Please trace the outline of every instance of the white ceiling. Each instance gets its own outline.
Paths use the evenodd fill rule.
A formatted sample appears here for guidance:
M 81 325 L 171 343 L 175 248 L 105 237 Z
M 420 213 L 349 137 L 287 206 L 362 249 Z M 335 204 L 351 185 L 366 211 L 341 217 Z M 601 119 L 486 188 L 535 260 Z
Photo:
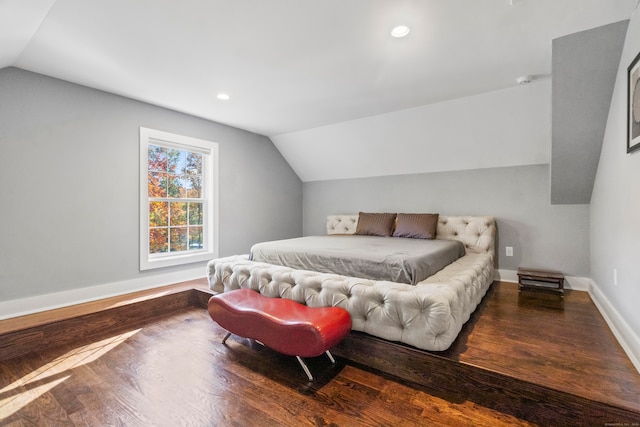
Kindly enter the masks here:
M 547 75 L 551 73 L 551 39 L 629 18 L 639 0 L 208 0 L 0 0 L 0 67 L 14 66 L 122 95 L 266 135 L 273 136 L 515 86 L 515 79 L 522 74 Z M 411 33 L 404 39 L 393 39 L 388 33 L 397 23 L 411 26 Z M 215 98 L 218 92 L 228 93 L 232 99 L 223 102 Z

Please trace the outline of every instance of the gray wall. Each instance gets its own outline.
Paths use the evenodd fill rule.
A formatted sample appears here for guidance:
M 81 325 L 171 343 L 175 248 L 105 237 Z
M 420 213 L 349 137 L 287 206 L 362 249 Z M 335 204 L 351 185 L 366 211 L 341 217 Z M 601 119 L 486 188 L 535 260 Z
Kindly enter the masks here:
M 551 206 L 549 194 L 549 170 L 547 164 L 450 172 L 311 182 L 304 183 L 303 220 L 304 235 L 325 234 L 326 216 L 330 214 L 349 214 L 361 211 L 416 212 L 437 212 L 444 215 L 489 215 L 497 218 L 498 230 L 498 269 L 517 270 L 518 266 L 541 267 L 561 270 L 568 275 L 589 277 L 589 207 L 585 205 L 571 205 Z M 514 247 L 514 257 L 504 257 L 506 245 Z
M 2 229 L 0 241 L 0 301 L 138 278 L 146 274 L 158 274 L 159 270 L 143 273 L 139 271 L 139 189 L 138 179 L 139 159 L 138 130 L 140 126 L 213 141 L 219 143 L 219 251 L 221 256 L 247 252 L 252 243 L 259 241 L 299 236 L 302 231 L 302 183 L 268 138 L 248 132 L 96 90 L 14 68 L 0 69 L 0 222 Z M 198 265 L 191 265 L 160 270 L 172 272 Z M 204 277 L 205 264 L 201 263 Z
M 551 201 L 558 204 L 589 203 L 591 196 L 597 168 L 618 66 L 628 24 L 626 20 L 554 39 L 552 45 L 552 139 L 551 162 Z
M 636 361 L 640 361 L 640 311 L 638 307 L 640 300 L 640 269 L 638 263 L 640 259 L 640 151 L 626 153 L 627 134 L 627 68 L 640 51 L 640 8 L 637 8 L 630 21 L 622 56 L 617 72 L 617 78 L 614 91 L 591 203 L 591 277 L 610 303 L 632 330 L 634 337 L 627 337 L 627 342 L 635 352 Z M 624 327 L 618 326 L 618 330 L 624 332 Z M 617 284 L 613 279 L 616 270 Z

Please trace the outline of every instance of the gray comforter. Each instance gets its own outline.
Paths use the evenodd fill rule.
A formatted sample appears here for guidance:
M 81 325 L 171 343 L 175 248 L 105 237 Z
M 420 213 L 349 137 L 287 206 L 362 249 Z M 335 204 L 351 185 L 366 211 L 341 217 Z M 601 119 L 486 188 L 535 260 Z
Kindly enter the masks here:
M 452 240 L 432 240 L 354 235 L 330 235 L 326 236 L 313 236 L 259 243 L 251 247 L 251 260 L 300 269 L 377 280 L 414 284 L 432 275 L 465 254 L 464 246 L 461 242 Z

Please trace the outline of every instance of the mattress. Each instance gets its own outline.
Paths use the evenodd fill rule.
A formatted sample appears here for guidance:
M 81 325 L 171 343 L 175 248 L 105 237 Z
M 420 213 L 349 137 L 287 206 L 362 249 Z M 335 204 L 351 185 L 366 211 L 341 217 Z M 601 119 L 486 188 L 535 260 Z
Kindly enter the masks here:
M 259 243 L 251 248 L 250 260 L 299 269 L 376 280 L 381 280 L 414 285 L 439 271 L 466 254 L 464 244 L 456 240 L 433 240 L 353 235 L 329 235 L 327 236 L 313 236 Z

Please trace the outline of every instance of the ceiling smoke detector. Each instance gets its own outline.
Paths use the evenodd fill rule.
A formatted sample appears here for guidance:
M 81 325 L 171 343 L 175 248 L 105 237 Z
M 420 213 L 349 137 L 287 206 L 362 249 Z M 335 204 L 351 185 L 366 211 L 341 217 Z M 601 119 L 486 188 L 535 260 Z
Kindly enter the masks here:
M 532 75 L 524 75 L 517 78 L 516 81 L 518 85 L 525 85 L 531 82 L 534 78 Z

